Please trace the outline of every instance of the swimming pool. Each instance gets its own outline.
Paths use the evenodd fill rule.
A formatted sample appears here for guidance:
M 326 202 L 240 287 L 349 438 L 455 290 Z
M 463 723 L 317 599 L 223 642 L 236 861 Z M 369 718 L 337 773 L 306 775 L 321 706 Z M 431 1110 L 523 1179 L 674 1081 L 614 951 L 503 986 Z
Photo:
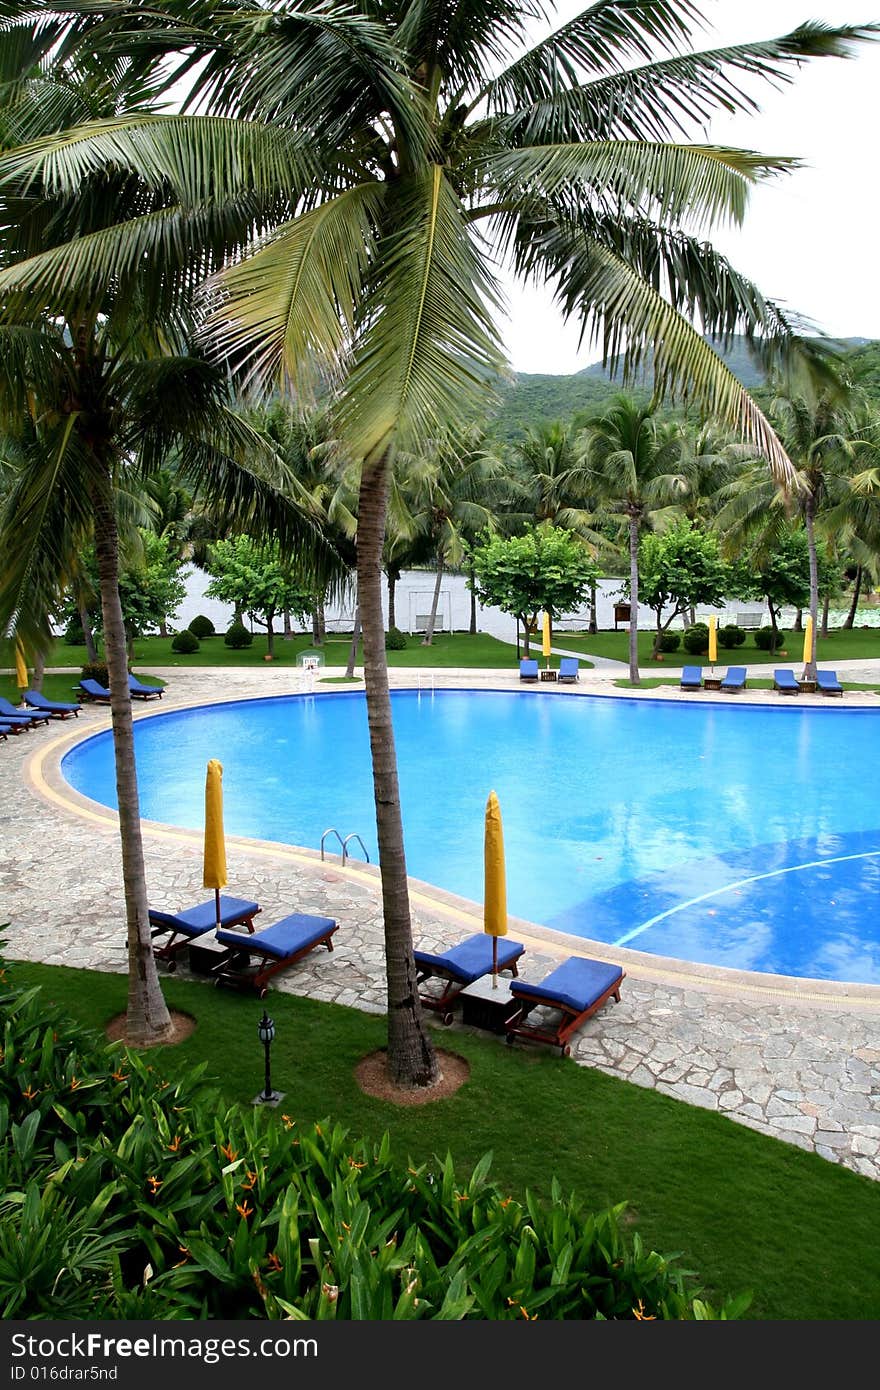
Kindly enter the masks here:
M 487 692 L 394 692 L 392 696 L 409 874 L 476 901 L 482 898 L 483 815 L 488 791 L 497 790 L 504 823 L 510 914 L 587 938 L 696 962 L 805 977 L 880 984 L 880 790 L 874 780 L 880 749 L 880 711 L 567 697 L 545 691 Z M 244 701 L 162 714 L 135 724 L 142 815 L 198 830 L 203 823 L 205 765 L 211 756 L 223 761 L 226 832 L 317 848 L 327 827 L 360 834 L 375 863 L 376 847 L 366 710 L 361 692 Z M 110 807 L 116 803 L 110 732 L 91 737 L 65 756 L 61 770 L 75 789 Z

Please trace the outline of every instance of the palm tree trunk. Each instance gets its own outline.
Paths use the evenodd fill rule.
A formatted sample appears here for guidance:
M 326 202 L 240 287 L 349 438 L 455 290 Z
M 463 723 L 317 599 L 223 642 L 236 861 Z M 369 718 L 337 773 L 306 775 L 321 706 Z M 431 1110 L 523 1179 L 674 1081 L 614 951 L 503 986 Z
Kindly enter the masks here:
M 316 601 L 312 614 L 312 624 L 313 644 L 316 646 L 323 646 L 326 633 L 326 625 L 323 598 Z
M 87 654 L 88 663 L 97 663 L 99 659 L 96 645 L 94 639 L 91 617 L 85 605 L 80 603 L 77 609 L 84 637 Z
M 396 627 L 396 584 L 399 577 L 399 570 L 397 566 L 389 565 L 387 573 L 388 587 L 388 626 L 389 630 Z
M 168 631 L 166 619 L 163 617 L 159 623 L 159 636 L 162 638 L 168 638 Z
M 354 675 L 358 646 L 361 634 L 361 623 L 359 602 L 355 606 L 352 638 L 349 652 L 349 656 L 345 676 L 351 679 Z
M 813 620 L 812 633 L 812 649 L 809 661 L 804 665 L 803 678 L 815 681 L 816 675 L 815 644 L 818 627 L 818 567 L 814 528 L 815 501 L 812 493 L 807 496 L 804 509 L 805 517 L 805 526 L 808 542 L 810 589 L 810 614 Z
M 862 566 L 858 564 L 854 581 L 853 593 L 850 608 L 843 625 L 844 630 L 852 630 L 860 596 L 862 582 L 863 572 Z
M 441 583 L 443 574 L 444 560 L 442 551 L 438 551 L 437 560 L 437 571 L 431 607 L 425 634 L 421 645 L 432 645 L 440 594 Z
M 471 584 L 470 595 L 470 611 L 469 634 L 475 636 L 477 633 L 477 604 L 476 595 L 474 587 L 476 577 L 474 569 L 470 569 L 469 575 Z
M 283 640 L 287 641 L 293 639 L 293 634 L 290 609 L 286 608 L 283 611 Z
M 171 1021 L 161 990 L 151 939 L 139 806 L 125 633 L 118 584 L 118 533 L 108 480 L 106 490 L 95 487 L 92 492 L 95 543 L 103 617 L 105 650 L 109 682 L 128 941 L 128 1001 L 126 1023 L 126 1041 L 140 1045 L 155 1044 L 169 1037 Z
M 411 1088 L 432 1086 L 440 1077 L 437 1059 L 425 1025 L 419 998 L 413 950 L 410 910 L 381 601 L 381 564 L 390 459 L 386 452 L 373 466 L 363 465 L 358 508 L 357 549 L 358 596 L 363 630 L 364 670 L 374 786 L 384 922 L 388 1015 L 388 1071 L 395 1084 Z
M 32 688 L 38 692 L 42 691 L 42 686 L 45 670 L 45 656 L 42 652 L 38 652 L 34 658 L 34 662 L 32 680 Z
M 823 638 L 827 638 L 828 634 L 828 625 L 830 601 L 830 595 L 826 594 L 823 600 L 821 625 L 820 626 L 820 634 Z
M 639 520 L 638 515 L 631 515 L 629 525 L 630 553 L 630 609 L 629 654 L 630 682 L 634 685 L 640 685 L 638 655 L 638 585 L 639 581 L 638 560 Z
M 275 636 L 273 622 L 274 614 L 274 610 L 268 610 L 266 614 L 267 644 L 267 654 L 270 658 L 274 658 L 274 638 Z
M 591 635 L 596 634 L 598 630 L 597 623 L 597 586 L 594 581 L 590 588 L 590 615 L 588 627 L 588 631 Z
M 794 632 L 799 633 L 803 631 L 803 617 L 802 608 L 796 608 L 792 630 Z

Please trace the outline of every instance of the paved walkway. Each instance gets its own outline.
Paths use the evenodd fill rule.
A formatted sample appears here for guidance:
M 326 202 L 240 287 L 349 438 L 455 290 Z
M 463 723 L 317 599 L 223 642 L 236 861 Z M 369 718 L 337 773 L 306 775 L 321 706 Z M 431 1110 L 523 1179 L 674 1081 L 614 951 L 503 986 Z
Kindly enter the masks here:
M 880 1176 L 880 987 L 789 981 L 679 963 L 615 949 L 627 972 L 620 1005 L 603 1008 L 575 1037 L 576 1061 L 701 1106 L 824 1156 L 877 1180 Z M 5 952 L 11 957 L 122 972 L 126 967 L 120 861 L 114 816 L 70 790 L 57 769 L 69 743 L 109 724 L 109 710 L 92 706 L 76 720 L 15 738 L 0 746 L 0 918 L 10 921 Z M 315 951 L 274 983 L 278 988 L 376 1012 L 384 1012 L 383 945 L 377 873 L 371 866 L 323 862 L 312 852 L 229 837 L 230 891 L 258 898 L 267 923 L 295 907 L 339 918 L 334 956 Z M 174 909 L 202 899 L 200 836 L 166 827 L 144 826 L 151 903 Z M 482 927 L 480 908 L 422 884 L 413 884 L 414 932 L 418 943 L 434 950 Z M 561 957 L 578 952 L 608 958 L 609 948 L 517 921 L 511 931 L 527 943 L 523 976 L 538 981 Z M 222 672 L 223 699 L 320 688 L 309 675 L 273 668 Z M 516 671 L 447 671 L 430 673 L 397 669 L 393 684 L 517 689 Z M 200 702 L 212 673 L 171 668 L 161 710 Z M 596 669 L 564 689 L 567 698 L 610 693 L 610 672 Z M 732 698 L 665 688 L 654 693 L 666 698 L 702 700 Z M 877 695 L 852 692 L 846 703 L 880 706 Z M 136 709 L 137 719 L 153 716 L 156 704 Z M 779 701 L 769 690 L 748 697 Z

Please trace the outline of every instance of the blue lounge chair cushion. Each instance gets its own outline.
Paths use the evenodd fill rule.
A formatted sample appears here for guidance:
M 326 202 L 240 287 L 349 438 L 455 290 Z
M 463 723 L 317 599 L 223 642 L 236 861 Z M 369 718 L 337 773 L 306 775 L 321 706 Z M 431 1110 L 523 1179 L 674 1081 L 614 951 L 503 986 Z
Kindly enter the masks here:
M 485 933 L 477 933 L 462 941 L 448 951 L 440 954 L 434 954 L 418 950 L 414 951 L 414 959 L 419 969 L 434 972 L 442 971 L 464 985 L 470 984 L 492 971 L 493 963 L 492 937 Z M 499 971 L 509 967 L 524 951 L 523 945 L 505 938 L 498 938 L 497 951 L 497 967 Z
M 702 671 L 701 667 L 692 665 L 683 666 L 680 682 L 680 687 L 689 689 L 694 688 L 698 689 L 702 688 Z
M 0 717 L 8 722 L 23 723 L 30 725 L 35 725 L 41 723 L 48 723 L 49 717 L 46 713 L 31 712 L 15 707 L 6 697 L 0 697 Z
M 540 984 L 533 984 L 517 979 L 511 982 L 510 991 L 513 996 L 550 1005 L 559 1004 L 580 1013 L 587 1009 L 623 978 L 623 969 L 618 966 L 582 957 L 571 957 L 554 969 Z
M 129 673 L 128 681 L 130 692 L 142 696 L 155 695 L 161 697 L 163 693 L 163 687 L 145 685 L 133 674 Z
M 799 692 L 800 688 L 799 683 L 795 677 L 792 669 L 788 668 L 778 668 L 774 670 L 774 685 L 777 689 L 789 692 Z
M 558 680 L 562 681 L 579 679 L 579 663 L 577 658 L 571 657 L 561 657 L 560 661 L 558 675 Z
M 520 679 L 538 679 L 538 663 L 536 659 L 523 659 L 520 663 Z
M 33 727 L 40 720 L 34 721 L 25 711 L 20 714 L 13 715 L 0 714 L 0 723 L 9 728 L 27 729 Z M 45 718 L 43 722 L 48 722 Z
M 35 710 L 49 714 L 60 713 L 69 713 L 78 714 L 81 707 L 77 702 L 60 702 L 48 700 L 41 692 L 29 690 L 24 693 L 25 703 Z
M 818 689 L 824 692 L 843 693 L 843 687 L 839 681 L 835 671 L 825 670 L 818 670 L 816 678 Z
M 728 668 L 727 672 L 721 683 L 720 689 L 724 690 L 729 689 L 739 690 L 745 685 L 746 679 L 746 667 L 733 666 Z
M 321 941 L 338 924 L 333 919 L 298 913 L 293 913 L 261 931 L 248 936 L 222 929 L 216 933 L 216 939 L 223 944 L 280 959 L 284 959 Z
M 110 696 L 110 691 L 92 678 L 84 678 L 78 683 L 82 690 L 96 699 L 103 700 L 109 700 Z
M 152 927 L 164 927 L 189 937 L 196 937 L 214 928 L 217 922 L 215 900 L 208 901 L 178 913 L 168 913 L 149 908 L 149 919 Z M 259 912 L 258 903 L 229 896 L 220 896 L 220 918 L 221 926 L 243 921 Z M 241 940 L 240 934 L 236 933 L 236 940 Z

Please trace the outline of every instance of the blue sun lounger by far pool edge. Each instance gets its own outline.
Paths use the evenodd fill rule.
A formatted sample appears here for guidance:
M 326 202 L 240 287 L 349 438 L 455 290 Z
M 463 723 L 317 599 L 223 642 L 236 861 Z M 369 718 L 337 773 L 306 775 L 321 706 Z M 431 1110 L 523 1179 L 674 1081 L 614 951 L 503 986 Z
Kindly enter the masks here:
M 680 683 L 680 688 L 688 690 L 694 689 L 698 690 L 702 688 L 702 668 L 694 665 L 687 665 L 682 668 Z
M 163 687 L 145 685 L 133 674 L 129 673 L 128 680 L 129 688 L 131 695 L 145 700 L 152 698 L 161 698 L 163 694 Z
M 420 998 L 424 1007 L 440 1013 L 445 1024 L 453 1022 L 450 1007 L 461 990 L 491 972 L 493 963 L 492 938 L 486 932 L 473 934 L 445 952 L 436 954 L 418 950 L 413 952 L 417 971 L 417 984 L 421 985 L 430 978 L 438 978 L 448 983 L 440 994 L 420 993 Z M 513 976 L 517 975 L 517 962 L 526 949 L 523 944 L 500 937 L 497 943 L 497 972 L 509 970 Z
M 560 661 L 557 680 L 560 682 L 570 681 L 574 682 L 579 680 L 579 663 L 577 658 L 573 657 L 561 657 Z
M 217 924 L 216 900 L 212 899 L 176 913 L 148 909 L 151 935 L 154 940 L 167 935 L 168 939 L 163 945 L 153 948 L 156 959 L 167 963 L 170 972 L 176 970 L 176 956 L 195 939 L 214 929 Z M 220 923 L 224 929 L 243 924 L 249 932 L 254 932 L 253 918 L 262 910 L 256 902 L 229 896 L 220 896 Z
M 79 683 L 77 688 L 84 694 L 87 699 L 100 703 L 110 703 L 110 691 L 92 678 L 83 678 Z
M 212 972 L 216 983 L 256 989 L 262 999 L 268 992 L 267 982 L 272 975 L 294 963 L 321 943 L 333 952 L 332 936 L 339 929 L 335 919 L 294 912 L 251 936 L 222 929 L 215 933 L 216 940 L 228 949 L 226 955 Z
M 521 659 L 519 671 L 520 680 L 531 680 L 538 681 L 539 677 L 538 664 L 537 659 Z
M 26 704 L 32 709 L 54 718 L 64 719 L 71 715 L 77 718 L 81 707 L 79 703 L 69 702 L 60 702 L 49 700 L 38 691 L 26 690 L 23 697 Z
M 800 691 L 800 687 L 799 683 L 795 677 L 792 669 L 788 668 L 778 668 L 774 670 L 773 679 L 774 689 L 783 694 L 792 694 L 797 695 Z
M 719 687 L 721 691 L 738 692 L 746 686 L 747 672 L 745 667 L 737 666 L 731 666 L 728 669 Z
M 516 979 L 510 985 L 510 993 L 519 1005 L 519 1011 L 506 1024 L 506 1040 L 511 1045 L 516 1038 L 558 1046 L 563 1056 L 570 1055 L 569 1039 L 574 1032 L 611 997 L 620 1002 L 620 985 L 626 974 L 621 967 L 587 958 L 572 956 L 558 966 L 538 985 Z M 528 1016 L 537 1006 L 544 1006 L 562 1015 L 557 1023 L 543 1020 L 537 1024 L 527 1022 Z
M 826 670 L 817 670 L 816 682 L 818 691 L 826 695 L 843 695 L 843 687 L 837 676 L 836 671 Z

